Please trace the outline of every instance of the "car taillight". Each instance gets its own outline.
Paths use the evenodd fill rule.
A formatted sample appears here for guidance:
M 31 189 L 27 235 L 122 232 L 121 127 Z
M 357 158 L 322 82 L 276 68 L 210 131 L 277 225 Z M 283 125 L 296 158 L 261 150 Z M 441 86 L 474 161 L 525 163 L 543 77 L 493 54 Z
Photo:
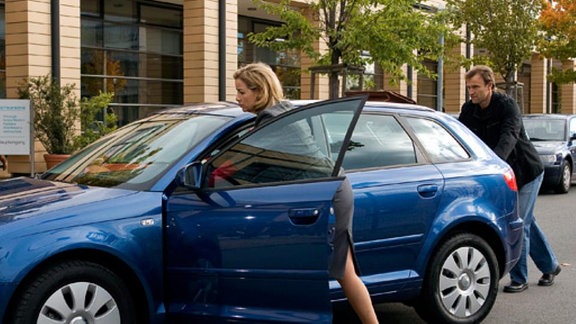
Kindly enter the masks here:
M 505 182 L 512 191 L 517 191 L 518 189 L 516 181 L 514 172 L 511 169 L 509 170 L 503 174 L 504 176 Z

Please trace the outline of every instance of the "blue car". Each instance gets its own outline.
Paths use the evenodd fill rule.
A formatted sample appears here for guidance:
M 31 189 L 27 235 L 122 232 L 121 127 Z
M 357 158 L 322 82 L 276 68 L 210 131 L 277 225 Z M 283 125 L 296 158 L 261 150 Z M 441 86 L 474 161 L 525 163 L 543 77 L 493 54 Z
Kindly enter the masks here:
M 573 173 L 575 172 L 576 150 L 576 115 L 572 114 L 527 114 L 523 116 L 523 122 L 527 133 L 539 154 L 545 168 L 542 190 L 550 189 L 560 194 L 567 193 L 571 186 Z
M 220 323 L 224 322 L 331 323 L 334 309 L 347 302 L 339 284 L 328 276 L 332 232 L 335 222 L 331 201 L 343 178 L 338 171 L 345 169 L 355 193 L 354 238 L 362 278 L 376 302 L 404 302 L 414 306 L 421 316 L 430 322 L 475 323 L 487 316 L 496 298 L 499 281 L 517 261 L 522 243 L 522 220 L 518 217 L 516 183 L 512 169 L 453 117 L 418 105 L 366 102 L 364 98 L 352 97 L 303 105 L 253 130 L 255 116 L 230 103 L 200 104 L 166 110 L 123 127 L 91 145 L 37 178 L 17 177 L 0 182 L 0 321 L 5 324 L 56 323 Z M 294 124 L 307 128 L 322 154 L 303 154 L 296 145 L 270 138 L 287 135 Z

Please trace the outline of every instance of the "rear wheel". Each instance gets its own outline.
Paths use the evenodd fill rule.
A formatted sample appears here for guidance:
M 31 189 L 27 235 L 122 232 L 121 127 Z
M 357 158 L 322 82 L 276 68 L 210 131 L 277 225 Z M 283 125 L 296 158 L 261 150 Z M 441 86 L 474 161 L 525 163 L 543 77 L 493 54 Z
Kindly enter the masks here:
M 31 281 L 17 298 L 10 323 L 19 324 L 42 323 L 106 323 L 113 324 L 136 323 L 136 309 L 128 288 L 118 276 L 108 269 L 96 263 L 81 261 L 69 261 L 49 268 Z
M 463 233 L 457 235 L 445 242 L 431 259 L 431 263 L 425 276 L 420 298 L 415 306 L 417 312 L 422 318 L 431 323 L 478 323 L 486 317 L 494 304 L 497 293 L 499 277 L 499 268 L 495 254 L 483 238 L 473 234 Z
M 572 171 L 571 169 L 568 161 L 564 160 L 562 167 L 561 179 L 560 183 L 558 183 L 554 189 L 555 192 L 560 194 L 567 193 L 569 190 L 571 186 L 571 177 Z

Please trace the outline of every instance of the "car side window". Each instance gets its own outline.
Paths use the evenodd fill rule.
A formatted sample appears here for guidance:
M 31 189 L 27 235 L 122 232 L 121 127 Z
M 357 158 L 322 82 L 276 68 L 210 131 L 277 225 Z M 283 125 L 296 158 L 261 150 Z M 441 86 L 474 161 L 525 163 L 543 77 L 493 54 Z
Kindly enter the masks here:
M 573 118 L 568 121 L 570 121 L 569 128 L 569 136 L 572 137 L 575 135 L 576 135 L 576 118 Z
M 446 129 L 436 122 L 432 120 L 421 118 L 414 118 L 410 117 L 405 119 L 411 127 L 418 140 L 422 143 L 423 148 L 432 162 L 435 163 L 451 162 L 469 159 L 470 156 L 462 146 Z
M 362 108 L 363 100 L 351 98 L 326 102 L 308 106 L 280 115 L 276 119 L 264 124 L 249 132 L 236 143 L 206 160 L 207 179 L 205 184 L 209 188 L 226 188 L 235 186 L 252 185 L 298 181 L 332 177 L 339 173 L 336 166 L 339 154 L 347 141 L 344 137 Z M 339 143 L 330 142 L 327 134 L 332 133 L 335 128 L 342 130 L 342 138 Z M 332 120 L 337 122 L 328 124 L 327 120 Z
M 391 166 L 398 165 L 414 164 L 417 160 L 413 142 L 409 136 L 394 117 L 390 115 L 383 115 L 364 113 L 360 117 L 352 134 L 351 140 L 349 144 L 343 160 L 343 169 L 348 170 Z M 342 132 L 330 133 L 329 137 L 332 142 L 339 142 L 344 135 Z
M 236 144 L 214 159 L 211 163 L 208 187 L 217 188 L 223 188 L 232 186 L 282 182 L 313 178 L 329 177 L 333 170 L 334 162 L 330 157 L 323 154 L 313 137 L 308 123 L 304 120 L 291 121 L 288 117 L 289 123 L 282 121 L 273 125 L 268 125 L 262 128 L 255 134 Z

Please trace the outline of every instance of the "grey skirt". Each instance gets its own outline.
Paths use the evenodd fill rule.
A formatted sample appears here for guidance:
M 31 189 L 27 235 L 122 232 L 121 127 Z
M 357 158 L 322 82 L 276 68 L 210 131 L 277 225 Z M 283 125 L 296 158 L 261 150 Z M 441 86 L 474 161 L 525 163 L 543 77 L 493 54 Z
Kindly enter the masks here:
M 329 276 L 335 279 L 342 279 L 344 275 L 348 249 L 350 248 L 356 273 L 360 273 L 355 255 L 352 234 L 352 228 L 354 209 L 354 197 L 351 185 L 346 177 L 335 194 L 333 201 L 335 220 L 335 227 L 332 244 L 333 244 L 333 249 L 329 265 Z

